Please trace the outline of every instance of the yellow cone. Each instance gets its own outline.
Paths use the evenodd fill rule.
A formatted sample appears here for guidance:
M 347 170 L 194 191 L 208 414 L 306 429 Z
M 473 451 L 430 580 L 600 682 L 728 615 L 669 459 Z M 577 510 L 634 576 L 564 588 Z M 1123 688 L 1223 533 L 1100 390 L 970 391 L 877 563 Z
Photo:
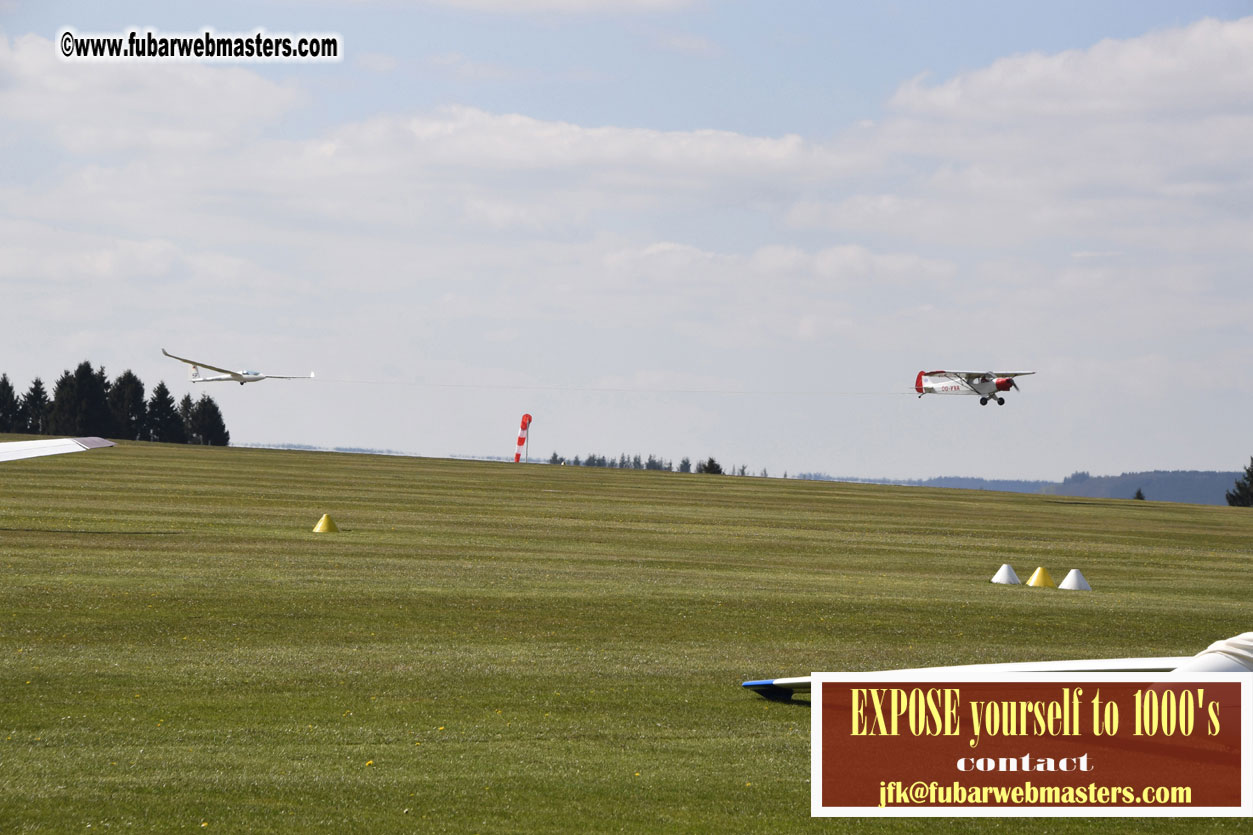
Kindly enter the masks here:
M 1032 575 L 1026 585 L 1036 587 L 1055 587 L 1055 584 L 1046 568 L 1042 567 L 1038 567 Z
M 313 529 L 313 532 L 339 532 L 337 525 L 328 514 L 324 514 L 320 519 Z M 1052 584 L 1050 580 L 1050 585 Z

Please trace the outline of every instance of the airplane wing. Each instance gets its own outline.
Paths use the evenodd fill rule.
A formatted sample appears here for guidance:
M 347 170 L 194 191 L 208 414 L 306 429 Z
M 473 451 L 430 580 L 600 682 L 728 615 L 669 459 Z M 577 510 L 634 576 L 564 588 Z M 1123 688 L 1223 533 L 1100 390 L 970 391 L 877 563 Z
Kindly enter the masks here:
M 81 451 L 90 449 L 116 446 L 113 442 L 97 437 L 82 437 L 10 442 L 0 443 L 0 462 Z
M 266 379 L 311 379 L 315 378 L 315 374 L 312 372 L 308 375 L 295 376 L 277 375 L 270 375 L 268 374 L 264 375 Z
M 930 371 L 925 373 L 926 376 L 943 376 L 970 382 L 983 379 L 1009 378 L 1034 374 L 1034 371 L 1017 371 L 1013 372 L 991 371 Z
M 238 374 L 239 372 L 229 369 L 219 367 L 209 364 L 181 357 L 171 354 L 163 348 L 162 353 L 166 356 L 180 361 L 190 365 L 196 366 L 225 374 L 231 375 Z

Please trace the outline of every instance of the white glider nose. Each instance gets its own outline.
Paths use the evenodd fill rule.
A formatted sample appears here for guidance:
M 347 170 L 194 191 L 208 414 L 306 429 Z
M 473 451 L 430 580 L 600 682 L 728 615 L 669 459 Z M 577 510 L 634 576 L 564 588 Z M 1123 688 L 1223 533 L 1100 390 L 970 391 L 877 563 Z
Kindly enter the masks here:
M 1246 632 L 1228 639 L 1215 642 L 1188 661 L 1176 668 L 1175 673 L 1210 672 L 1253 672 L 1253 632 Z

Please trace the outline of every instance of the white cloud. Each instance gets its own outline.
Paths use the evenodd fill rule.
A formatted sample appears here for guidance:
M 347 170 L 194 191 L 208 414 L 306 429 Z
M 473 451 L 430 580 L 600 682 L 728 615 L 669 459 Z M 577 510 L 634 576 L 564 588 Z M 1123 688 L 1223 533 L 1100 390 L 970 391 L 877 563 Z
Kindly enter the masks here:
M 182 153 L 187 154 L 228 147 L 246 137 L 257 137 L 305 99 L 297 89 L 272 82 L 245 68 L 193 63 L 77 63 L 58 60 L 52 41 L 32 34 L 11 39 L 0 32 L 0 111 L 6 121 L 43 130 L 61 147 L 84 156 L 119 150 Z M 16 135 L 14 124 L 4 132 Z
M 1203 20 L 1181 28 L 1165 30 L 1126 40 L 1105 40 L 1087 49 L 1050 54 L 1033 53 L 1000 59 L 984 69 L 969 72 L 937 85 L 927 85 L 925 76 L 913 79 L 898 90 L 889 104 L 899 113 L 948 119 L 959 118 L 977 123 L 1004 122 L 1016 129 L 1025 121 L 1031 124 L 1050 119 L 1104 123 L 1154 115 L 1202 116 L 1206 114 L 1227 115 L 1249 106 L 1253 80 L 1253 18 L 1234 21 Z
M 826 228 L 859 235 L 902 236 L 936 245 L 990 246 L 996 249 L 1071 242 L 1071 251 L 1161 250 L 1193 256 L 1219 249 L 1251 251 L 1253 240 L 1248 223 L 1253 197 L 1253 18 L 1231 22 L 1205 21 L 1128 40 L 1102 42 L 1086 50 L 1014 56 L 937 84 L 920 77 L 904 84 L 891 99 L 889 118 L 851 132 L 836 147 L 855 156 L 876 155 L 865 185 L 824 199 L 798 198 L 787 219 L 800 228 Z
M 546 121 L 518 114 L 494 114 L 473 108 L 449 107 L 432 114 L 403 120 L 386 119 L 348 128 L 340 136 L 433 163 L 521 170 L 583 169 L 589 171 L 608 166 L 615 170 L 654 169 L 656 173 L 698 176 L 712 172 L 732 174 L 739 169 L 752 179 L 781 174 L 828 173 L 845 164 L 831 153 L 792 134 L 778 138 L 759 138 L 718 130 L 671 131 L 613 127 L 587 127 L 571 123 Z M 390 149 L 376 143 L 385 138 L 392 143 Z

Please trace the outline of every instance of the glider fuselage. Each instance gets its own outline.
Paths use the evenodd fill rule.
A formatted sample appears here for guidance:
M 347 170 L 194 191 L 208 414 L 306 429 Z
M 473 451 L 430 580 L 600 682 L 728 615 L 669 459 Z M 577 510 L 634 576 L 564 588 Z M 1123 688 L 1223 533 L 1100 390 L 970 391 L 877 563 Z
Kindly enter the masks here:
M 255 382 L 266 379 L 266 375 L 252 371 L 244 371 L 212 376 L 204 376 L 200 374 L 198 367 L 192 366 L 191 382 L 236 382 L 240 384 Z

